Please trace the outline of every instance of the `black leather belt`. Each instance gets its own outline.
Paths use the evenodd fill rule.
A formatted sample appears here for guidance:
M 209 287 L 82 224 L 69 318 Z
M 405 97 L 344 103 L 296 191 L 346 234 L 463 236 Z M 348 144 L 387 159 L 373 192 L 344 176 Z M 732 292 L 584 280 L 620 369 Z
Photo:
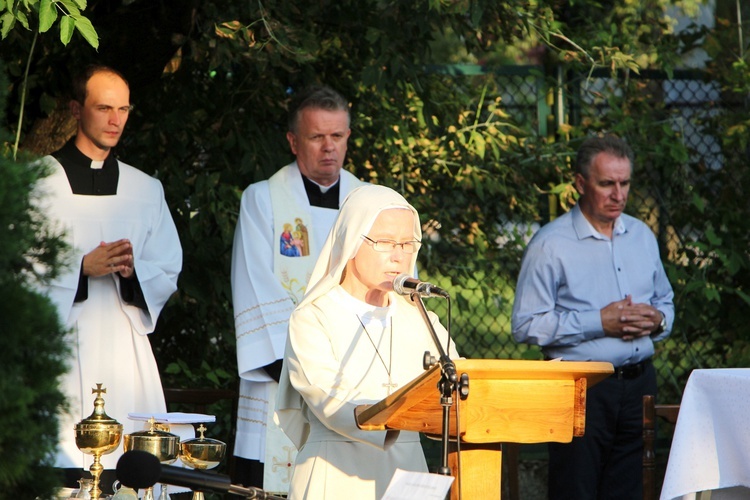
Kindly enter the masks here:
M 651 357 L 638 363 L 625 365 L 614 368 L 614 376 L 618 379 L 634 379 L 640 377 L 652 364 Z

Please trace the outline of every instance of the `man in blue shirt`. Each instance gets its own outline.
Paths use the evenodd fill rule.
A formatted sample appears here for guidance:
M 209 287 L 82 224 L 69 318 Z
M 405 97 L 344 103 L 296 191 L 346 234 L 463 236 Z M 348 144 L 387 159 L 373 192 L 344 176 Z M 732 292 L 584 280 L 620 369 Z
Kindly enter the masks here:
M 665 273 L 654 234 L 645 223 L 623 213 L 628 198 L 634 154 L 622 139 L 611 136 L 586 138 L 578 151 L 575 164 L 575 185 L 580 197 L 574 209 L 539 229 L 525 251 L 517 286 L 512 318 L 512 332 L 516 341 L 540 346 L 546 358 L 573 361 L 603 361 L 613 363 L 615 374 L 589 389 L 587 394 L 585 435 L 569 443 L 549 443 L 549 499 L 639 499 L 642 495 L 642 395 L 656 393 L 656 374 L 651 361 L 655 343 L 669 336 L 674 318 L 673 293 Z

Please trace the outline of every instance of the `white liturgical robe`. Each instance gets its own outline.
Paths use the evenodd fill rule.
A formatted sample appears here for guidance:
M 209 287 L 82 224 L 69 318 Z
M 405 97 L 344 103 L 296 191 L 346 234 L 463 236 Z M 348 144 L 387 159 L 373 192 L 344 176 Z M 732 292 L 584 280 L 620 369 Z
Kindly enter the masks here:
M 352 297 L 339 286 L 310 304 L 295 311 L 290 320 L 290 347 L 287 351 L 291 383 L 304 399 L 303 414 L 309 425 L 309 433 L 297 456 L 290 491 L 290 499 L 344 498 L 381 499 L 396 469 L 427 473 L 427 467 L 418 432 L 366 431 L 358 429 L 354 417 L 354 408 L 359 405 L 378 402 L 423 373 L 423 355 L 426 350 L 437 356 L 438 350 L 417 308 L 393 296 L 389 308 L 375 308 Z M 431 311 L 429 316 L 443 346 L 447 347 L 448 334 Z M 451 344 L 450 358 L 457 359 L 458 355 Z M 436 386 L 435 397 L 440 397 Z
M 128 412 L 164 413 L 166 409 L 159 373 L 147 335 L 153 331 L 161 310 L 174 291 L 182 264 L 181 244 L 159 181 L 120 161 L 117 195 L 105 196 L 77 195 L 72 192 L 66 173 L 57 160 L 50 156 L 45 158 L 53 172 L 38 183 L 39 203 L 48 216 L 53 228 L 64 231 L 71 247 L 70 266 L 44 290 L 56 306 L 62 323 L 70 329 L 69 342 L 72 349 L 69 372 L 62 378 L 61 387 L 67 398 L 70 411 L 61 417 L 57 467 L 89 469 L 93 457 L 82 453 L 76 448 L 74 425 L 93 414 L 95 396 L 91 391 L 100 382 L 107 391 L 103 396 L 107 415 L 124 425 L 123 435 L 143 429 L 142 423 L 128 419 Z M 124 302 L 120 296 L 119 274 L 88 278 L 88 298 L 75 303 L 83 256 L 102 242 L 112 242 L 126 237 L 132 244 L 135 270 L 148 310 Z M 122 450 L 121 445 L 115 452 L 101 457 L 105 469 L 114 469 Z
M 294 222 L 294 214 L 310 221 L 312 248 L 308 248 L 308 255 L 290 258 L 304 263 L 308 262 L 311 271 L 321 247 L 339 210 L 310 206 L 299 169 L 295 162 L 284 167 L 273 176 L 282 178 L 286 188 L 285 197 L 280 202 L 290 206 L 287 214 L 274 213 L 273 207 L 280 203 L 272 203 L 272 193 L 268 181 L 261 181 L 250 185 L 243 192 L 235 235 L 232 259 L 232 289 L 237 341 L 237 359 L 240 382 L 240 402 L 238 407 L 236 440 L 234 454 L 242 458 L 264 461 L 266 448 L 266 426 L 269 408 L 270 388 L 276 385 L 263 367 L 283 357 L 289 317 L 295 305 L 294 291 L 301 297 L 307 284 L 307 275 L 296 280 L 294 290 L 274 272 L 275 259 L 279 258 L 279 247 L 274 226 L 287 221 Z M 364 184 L 350 173 L 342 170 L 340 174 L 339 203 L 354 187 Z
M 330 498 L 380 499 L 397 469 L 426 473 L 427 468 L 418 433 L 393 431 L 362 431 L 356 424 L 354 410 L 358 405 L 376 403 L 423 373 L 423 355 L 426 350 L 437 356 L 438 351 L 429 329 L 416 306 L 404 297 L 388 291 L 388 307 L 376 307 L 352 297 L 340 284 L 348 262 L 354 258 L 377 217 L 385 209 L 406 209 L 414 213 L 412 233 L 414 240 L 421 241 L 421 231 L 418 213 L 400 194 L 384 186 L 368 185 L 353 190 L 344 202 L 313 271 L 306 295 L 291 316 L 283 366 L 279 383 L 275 416 L 281 427 L 298 449 L 289 494 L 290 500 Z M 427 313 L 441 344 L 453 360 L 459 358 L 454 346 L 434 313 Z M 409 256 L 408 269 L 415 268 L 417 253 Z

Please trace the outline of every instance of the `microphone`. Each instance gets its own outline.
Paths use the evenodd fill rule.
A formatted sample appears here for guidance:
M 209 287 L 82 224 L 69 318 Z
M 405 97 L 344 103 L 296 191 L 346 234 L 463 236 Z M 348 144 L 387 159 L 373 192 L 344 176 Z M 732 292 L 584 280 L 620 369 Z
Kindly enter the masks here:
M 423 282 L 406 274 L 399 274 L 393 281 L 393 290 L 400 295 L 410 295 L 415 292 L 423 297 L 438 296 L 448 299 L 450 296 L 448 292 L 438 287 L 427 282 Z
M 178 467 L 162 465 L 156 456 L 148 452 L 140 450 L 131 450 L 126 452 L 119 458 L 116 468 L 117 479 L 124 485 L 137 490 L 148 488 L 159 482 L 187 488 L 199 491 L 211 491 L 234 494 L 250 499 L 281 499 L 257 488 L 231 484 L 231 479 L 227 476 Z

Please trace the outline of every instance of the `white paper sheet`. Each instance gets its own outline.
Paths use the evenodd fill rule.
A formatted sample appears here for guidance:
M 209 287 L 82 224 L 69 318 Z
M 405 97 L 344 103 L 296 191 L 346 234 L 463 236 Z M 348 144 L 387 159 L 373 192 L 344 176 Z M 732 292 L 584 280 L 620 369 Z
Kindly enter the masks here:
M 448 476 L 429 473 L 406 471 L 397 469 L 382 499 L 383 500 L 412 500 L 416 499 L 425 500 L 444 500 L 454 480 L 453 476 Z
M 216 417 L 211 415 L 192 413 L 172 412 L 167 413 L 128 413 L 128 418 L 132 420 L 137 420 L 148 421 L 153 417 L 157 423 L 182 424 L 207 423 L 216 422 Z

